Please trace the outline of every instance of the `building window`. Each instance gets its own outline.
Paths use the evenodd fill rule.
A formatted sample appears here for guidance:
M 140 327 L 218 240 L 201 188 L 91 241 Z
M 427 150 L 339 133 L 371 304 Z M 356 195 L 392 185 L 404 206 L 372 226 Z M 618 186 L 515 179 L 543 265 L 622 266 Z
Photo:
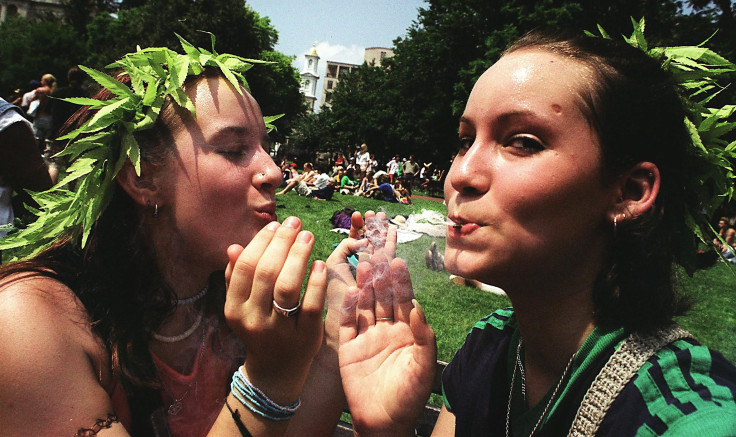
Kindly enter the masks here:
M 333 88 L 333 81 L 329 80 L 327 82 L 327 88 L 328 90 L 332 90 Z
M 382 60 L 386 57 L 387 53 L 385 51 L 381 51 L 380 54 L 380 59 Z
M 308 63 L 308 67 L 311 68 L 313 64 L 313 60 L 311 59 L 309 59 Z

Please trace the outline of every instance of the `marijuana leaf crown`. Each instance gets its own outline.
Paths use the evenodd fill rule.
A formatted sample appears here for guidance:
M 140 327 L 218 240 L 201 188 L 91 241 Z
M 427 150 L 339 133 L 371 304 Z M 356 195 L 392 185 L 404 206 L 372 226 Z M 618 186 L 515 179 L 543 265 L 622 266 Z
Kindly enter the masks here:
M 709 222 L 719 206 L 733 198 L 735 177 L 732 164 L 736 158 L 736 141 L 727 141 L 728 136 L 736 127 L 736 122 L 731 121 L 736 110 L 736 105 L 730 104 L 719 107 L 710 106 L 713 100 L 725 87 L 718 84 L 717 80 L 736 72 L 736 65 L 704 46 L 707 40 L 697 46 L 649 47 L 644 35 L 645 19 L 637 21 L 632 18 L 633 32 L 630 37 L 623 37 L 629 44 L 640 49 L 652 57 L 662 61 L 662 68 L 670 72 L 674 78 L 687 113 L 684 123 L 690 135 L 691 143 L 688 152 L 692 160 L 687 170 L 688 174 L 683 177 L 688 195 L 685 200 L 688 204 L 685 212 L 684 223 L 699 240 L 708 245 L 712 245 L 711 238 L 717 238 L 725 243 Z M 600 37 L 611 38 L 599 24 Z M 692 252 L 692 247 L 677 249 Z M 598 36 L 586 31 L 587 36 Z
M 32 256 L 51 245 L 59 236 L 67 235 L 84 247 L 94 224 L 100 217 L 109 203 L 114 192 L 114 179 L 126 160 L 130 160 L 139 176 L 141 156 L 140 148 L 133 134 L 153 127 L 168 96 L 196 117 L 194 105 L 182 88 L 187 77 L 200 74 L 209 66 L 219 68 L 225 78 L 242 94 L 241 85 L 250 90 L 243 74 L 255 64 L 266 64 L 270 62 L 245 58 L 230 54 L 219 54 L 214 50 L 215 36 L 211 34 L 212 51 L 195 47 L 176 34 L 185 53 L 181 54 L 164 47 L 139 49 L 104 67 L 108 69 L 121 69 L 131 78 L 130 88 L 107 74 L 84 66 L 78 66 L 101 86 L 110 91 L 115 97 L 105 101 L 88 98 L 68 98 L 63 100 L 76 104 L 88 106 L 97 112 L 78 128 L 57 139 L 69 141 L 66 146 L 56 157 L 67 156 L 70 163 L 63 177 L 49 190 L 30 194 L 40 208 L 28 208 L 38 218 L 27 227 L 0 239 L 0 250 L 11 250 L 14 259 Z M 266 128 L 270 131 L 278 116 L 263 117 Z

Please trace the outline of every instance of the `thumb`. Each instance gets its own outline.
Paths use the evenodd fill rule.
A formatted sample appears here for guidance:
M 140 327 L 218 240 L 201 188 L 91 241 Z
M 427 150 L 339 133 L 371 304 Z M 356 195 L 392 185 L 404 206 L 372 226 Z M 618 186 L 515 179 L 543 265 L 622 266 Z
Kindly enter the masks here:
M 428 366 L 434 368 L 437 358 L 437 351 L 435 335 L 432 329 L 428 324 L 423 310 L 417 299 L 412 299 L 412 303 L 415 307 L 411 310 L 410 317 L 410 328 L 414 337 L 415 342 L 414 353 L 414 360 L 423 367 Z
M 228 247 L 227 252 L 228 260 L 228 264 L 226 268 L 225 273 L 226 286 L 230 287 L 229 286 L 230 281 L 232 274 L 234 266 L 238 258 L 243 251 L 244 247 L 238 244 L 233 244 Z

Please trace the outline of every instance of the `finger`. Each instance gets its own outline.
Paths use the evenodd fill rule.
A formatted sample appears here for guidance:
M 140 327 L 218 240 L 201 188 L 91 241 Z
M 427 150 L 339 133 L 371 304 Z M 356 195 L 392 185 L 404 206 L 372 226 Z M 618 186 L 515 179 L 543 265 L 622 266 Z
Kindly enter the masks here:
M 308 231 L 300 231 L 290 250 L 277 279 L 274 287 L 273 298 L 276 303 L 283 308 L 292 308 L 298 306 L 300 299 L 300 292 L 309 259 L 314 243 L 314 237 L 312 233 Z
M 384 248 L 384 252 L 388 258 L 388 259 L 392 259 L 396 257 L 397 241 L 397 230 L 396 226 L 388 226 L 387 230 L 386 241 Z
M 343 300 L 340 314 L 339 344 L 342 345 L 356 338 L 358 333 L 356 312 L 359 298 L 359 291 L 357 287 L 351 285 L 346 292 Z
M 315 261 L 312 266 L 302 303 L 302 310 L 298 320 L 300 324 L 305 323 L 304 316 L 308 318 L 305 322 L 312 324 L 316 323 L 321 325 L 326 295 L 327 273 L 326 264 L 322 261 Z
M 413 304 L 414 294 L 409 271 L 406 262 L 400 258 L 394 258 L 390 263 L 391 280 L 393 289 L 393 311 L 395 320 L 409 323 L 409 319 L 410 313 L 413 308 Z
M 228 264 L 226 268 L 225 273 L 226 287 L 229 286 L 230 280 L 234 266 L 238 258 L 244 249 L 243 247 L 238 244 L 234 244 L 227 247 Z
M 384 212 L 380 212 L 373 217 L 369 217 L 366 213 L 365 228 L 365 234 L 372 245 L 374 253 L 383 249 L 386 243 L 386 240 L 388 221 Z
M 435 368 L 437 356 L 437 351 L 435 335 L 432 329 L 427 322 L 425 314 L 420 304 L 415 300 L 413 300 L 413 307 L 410 318 L 410 328 L 414 337 L 415 343 L 413 350 L 413 356 L 415 361 L 421 366 L 425 368 Z
M 393 293 L 392 275 L 390 269 L 389 260 L 382 254 L 372 256 L 370 264 L 373 282 L 373 287 L 375 299 L 375 316 L 376 322 L 383 321 L 394 322 L 394 306 L 393 302 L 394 298 Z
M 229 286 L 227 292 L 227 300 L 234 304 L 239 304 L 249 299 L 253 283 L 253 277 L 259 261 L 264 251 L 271 241 L 276 231 L 281 225 L 277 222 L 271 222 L 260 231 L 256 235 L 238 257 L 232 269 Z
M 295 217 L 288 217 L 276 231 L 270 243 L 266 248 L 259 260 L 254 276 L 253 283 L 253 289 L 251 293 L 251 302 L 256 305 L 265 310 L 266 307 L 271 308 L 274 297 L 274 291 L 278 277 L 282 270 L 290 250 L 294 243 L 298 234 L 301 229 L 301 221 Z
M 374 295 L 372 281 L 371 267 L 370 263 L 363 262 L 358 264 L 356 277 L 359 291 L 357 306 L 357 314 L 358 334 L 362 333 L 375 324 L 375 310 Z
M 358 239 L 362 237 L 363 233 L 364 221 L 362 216 L 359 211 L 355 211 L 351 217 L 351 226 L 349 234 L 349 238 Z

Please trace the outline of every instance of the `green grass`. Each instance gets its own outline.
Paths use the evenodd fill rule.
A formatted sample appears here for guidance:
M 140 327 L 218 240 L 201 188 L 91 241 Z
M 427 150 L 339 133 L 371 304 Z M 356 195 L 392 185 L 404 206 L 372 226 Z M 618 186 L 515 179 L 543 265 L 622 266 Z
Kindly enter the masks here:
M 416 296 L 423 306 L 430 324 L 436 332 L 439 359 L 449 361 L 462 344 L 468 331 L 476 321 L 495 310 L 510 304 L 508 299 L 470 287 L 458 286 L 450 281 L 447 272 L 436 272 L 426 268 L 424 256 L 433 239 L 425 235 L 415 241 L 398 245 L 398 255 L 408 262 Z M 683 274 L 681 280 L 683 287 L 695 303 L 693 311 L 677 320 L 684 327 L 692 332 L 703 344 L 720 351 L 732 362 L 736 362 L 736 269 L 731 269 L 722 262 L 698 272 L 692 277 Z M 326 259 L 332 251 L 333 245 L 343 239 L 345 235 L 332 232 L 329 220 L 334 211 L 349 205 L 362 212 L 384 210 L 390 218 L 397 214 L 407 215 L 426 209 L 445 212 L 444 205 L 440 202 L 416 199 L 414 205 L 403 205 L 338 194 L 330 201 L 322 201 L 301 197 L 294 193 L 276 197 L 280 221 L 290 215 L 300 216 L 304 224 L 304 228 L 313 232 L 316 238 L 312 259 Z M 438 249 L 444 250 L 445 242 L 443 238 L 436 238 Z

